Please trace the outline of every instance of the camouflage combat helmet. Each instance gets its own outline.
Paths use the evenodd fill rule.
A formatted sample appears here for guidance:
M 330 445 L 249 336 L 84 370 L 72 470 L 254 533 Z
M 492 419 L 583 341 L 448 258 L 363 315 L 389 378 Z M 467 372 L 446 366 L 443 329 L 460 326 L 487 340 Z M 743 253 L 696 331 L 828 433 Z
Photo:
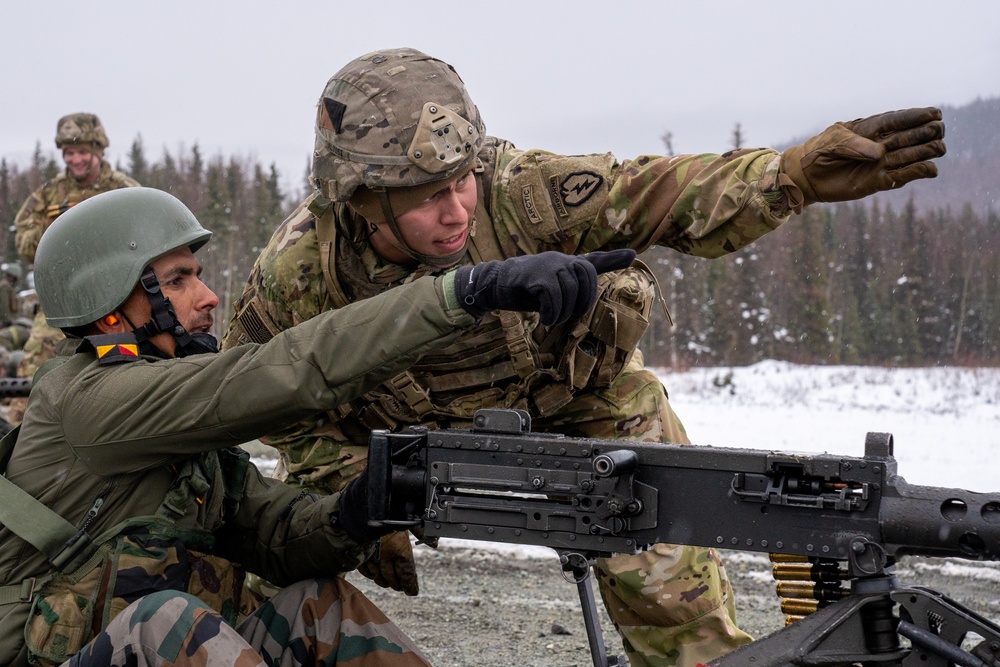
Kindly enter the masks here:
M 184 204 L 168 193 L 153 188 L 135 187 L 110 191 L 90 198 L 73 207 L 54 221 L 39 241 L 35 261 L 35 278 L 37 293 L 48 323 L 56 328 L 72 328 L 92 323 L 124 303 L 138 283 L 147 265 L 153 260 L 172 251 L 187 246 L 194 252 L 208 241 L 212 233 L 204 228 Z
M 335 201 L 348 201 L 360 185 L 375 189 L 405 187 L 447 180 L 472 164 L 485 137 L 484 124 L 460 77 L 450 65 L 413 49 L 401 48 L 374 52 L 355 59 L 329 79 L 318 104 L 315 149 L 313 159 L 313 177 L 325 196 Z
M 70 145 L 92 145 L 99 154 L 103 155 L 103 151 L 109 146 L 109 141 L 100 120 L 95 114 L 87 113 L 73 113 L 63 117 L 58 121 L 55 141 L 56 147 L 60 149 Z

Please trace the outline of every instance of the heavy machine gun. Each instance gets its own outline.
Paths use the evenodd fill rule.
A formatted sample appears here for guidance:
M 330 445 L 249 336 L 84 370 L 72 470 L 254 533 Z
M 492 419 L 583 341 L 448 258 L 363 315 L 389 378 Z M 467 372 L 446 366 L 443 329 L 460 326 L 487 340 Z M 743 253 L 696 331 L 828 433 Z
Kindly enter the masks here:
M 819 609 L 783 628 L 710 663 L 717 667 L 759 667 L 864 665 L 1000 667 L 1000 627 L 943 595 L 920 586 L 902 586 L 895 575 L 895 562 L 904 554 L 1000 561 L 1000 495 L 912 485 L 898 475 L 891 434 L 868 433 L 863 457 L 576 438 L 530 431 L 530 416 L 522 410 L 478 410 L 471 429 L 412 429 L 399 433 L 373 431 L 369 447 L 369 516 L 372 524 L 404 529 L 421 525 L 427 538 L 443 537 L 552 547 L 578 586 L 593 663 L 599 667 L 625 665 L 623 657 L 606 655 L 588 575 L 592 559 L 617 553 L 634 553 L 658 542 L 752 551 L 798 557 L 813 574 Z M 840 594 L 828 594 L 835 579 L 844 585 Z

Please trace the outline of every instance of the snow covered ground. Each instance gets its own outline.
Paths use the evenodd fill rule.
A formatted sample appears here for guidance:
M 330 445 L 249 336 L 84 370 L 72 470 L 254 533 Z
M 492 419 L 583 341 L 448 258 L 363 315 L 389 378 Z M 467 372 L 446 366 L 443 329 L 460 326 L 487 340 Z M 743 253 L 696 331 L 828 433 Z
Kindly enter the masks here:
M 913 369 L 836 366 L 802 366 L 769 360 L 749 367 L 693 369 L 683 373 L 660 372 L 675 410 L 685 424 L 692 442 L 719 446 L 863 455 L 865 436 L 870 431 L 893 433 L 899 474 L 911 483 L 929 486 L 957 487 L 975 491 L 1000 491 L 1000 370 L 944 367 Z

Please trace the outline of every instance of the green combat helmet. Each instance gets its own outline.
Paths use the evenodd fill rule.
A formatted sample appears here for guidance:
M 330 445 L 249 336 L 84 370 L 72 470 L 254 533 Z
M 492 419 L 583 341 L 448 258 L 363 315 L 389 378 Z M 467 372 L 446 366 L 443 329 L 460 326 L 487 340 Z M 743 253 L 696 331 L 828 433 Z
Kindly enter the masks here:
M 109 141 L 100 120 L 95 114 L 87 113 L 73 113 L 63 117 L 58 121 L 55 142 L 57 148 L 62 149 L 66 146 L 73 145 L 92 145 L 97 153 L 103 156 L 103 152 L 109 145 Z
M 410 255 L 423 262 L 436 260 L 410 252 L 398 231 L 395 219 L 447 183 L 472 169 L 485 137 L 485 126 L 459 75 L 450 65 L 414 49 L 402 48 L 374 52 L 353 60 L 329 80 L 318 103 L 312 177 L 324 196 L 336 202 L 347 202 L 369 222 L 388 224 L 397 240 Z
M 116 190 L 100 194 L 81 202 L 56 219 L 41 238 L 35 257 L 35 285 L 46 319 L 51 326 L 64 329 L 87 325 L 112 312 L 124 303 L 144 275 L 147 265 L 153 260 L 172 251 L 187 246 L 194 252 L 209 240 L 212 233 L 204 228 L 186 206 L 170 194 L 153 188 L 136 187 Z
M 0 271 L 5 275 L 13 278 L 18 281 L 23 278 L 23 272 L 21 267 L 15 263 L 4 263 L 0 265 Z

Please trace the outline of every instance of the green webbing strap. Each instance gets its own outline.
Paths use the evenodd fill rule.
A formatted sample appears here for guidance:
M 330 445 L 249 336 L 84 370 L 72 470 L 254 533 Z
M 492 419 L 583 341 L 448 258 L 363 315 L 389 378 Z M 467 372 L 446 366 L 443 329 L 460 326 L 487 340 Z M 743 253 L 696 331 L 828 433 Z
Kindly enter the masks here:
M 0 523 L 36 548 L 51 560 L 73 539 L 78 530 L 59 515 L 9 480 L 5 474 L 8 459 L 15 443 L 20 427 L 16 427 L 0 440 L 0 509 Z
M 27 542 L 33 545 L 51 561 L 66 551 L 66 547 L 77 534 L 76 528 L 56 513 L 6 478 L 6 469 L 21 427 L 17 426 L 0 440 L 0 523 Z M 0 587 L 0 605 L 30 601 L 32 597 L 55 573 L 39 578 L 29 578 L 19 583 Z
M 35 591 L 39 589 L 52 577 L 48 576 L 43 579 L 30 578 L 25 580 L 19 584 L 14 584 L 0 587 L 0 605 L 11 604 L 17 602 L 26 602 L 31 601 Z

